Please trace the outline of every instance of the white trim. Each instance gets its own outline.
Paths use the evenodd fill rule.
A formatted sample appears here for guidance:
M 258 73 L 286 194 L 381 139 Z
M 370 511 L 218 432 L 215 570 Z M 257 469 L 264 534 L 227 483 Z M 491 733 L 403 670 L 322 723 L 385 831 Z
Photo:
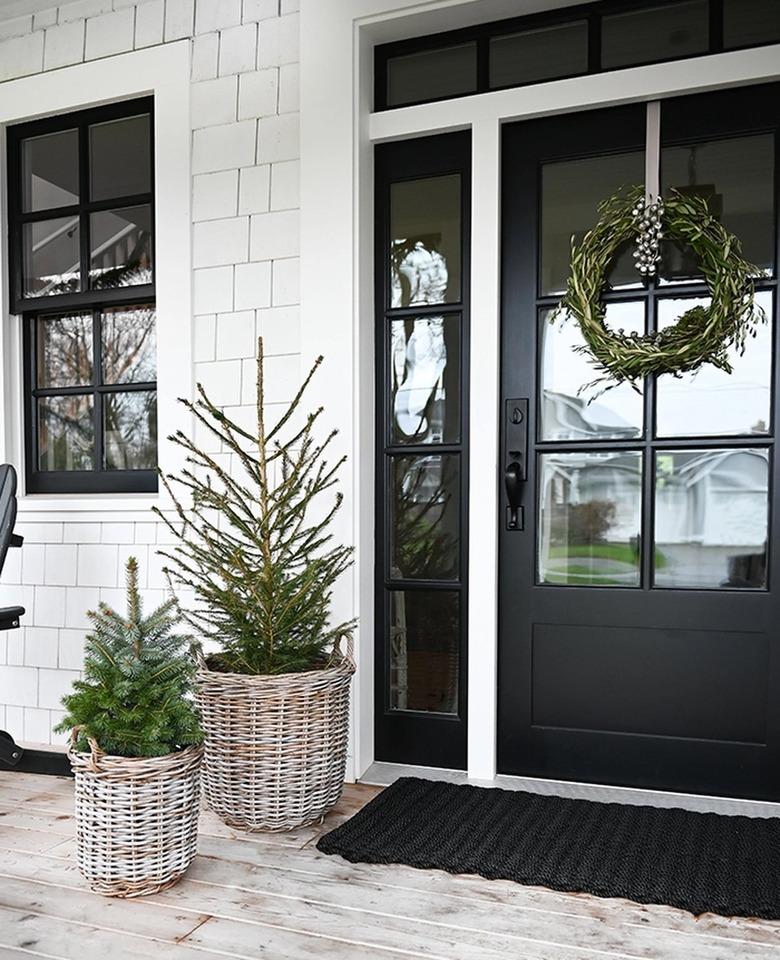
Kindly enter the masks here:
M 528 792 L 546 796 L 557 796 L 573 799 L 582 799 L 605 803 L 617 803 L 664 808 L 676 808 L 700 812 L 765 818 L 780 817 L 780 803 L 775 802 L 705 795 L 559 780 L 500 775 L 480 782 L 476 785 Z M 361 782 L 388 786 L 401 777 L 417 777 L 421 779 L 440 780 L 458 784 L 475 781 L 463 771 L 376 762 L 360 778 Z
M 780 43 L 775 45 L 623 70 L 497 91 L 445 101 L 372 113 L 369 123 L 369 135 L 373 143 L 467 128 L 478 120 L 498 119 L 502 122 L 561 114 L 716 90 L 732 86 L 771 81 L 780 77 Z
M 190 43 L 186 40 L 107 58 L 3 83 L 0 87 L 0 127 L 4 139 L 6 125 L 152 93 L 155 100 L 155 217 L 159 463 L 168 472 L 182 460 L 179 451 L 164 439 L 183 425 L 177 397 L 192 395 L 192 363 L 190 165 Z M 23 435 L 21 325 L 18 318 L 8 314 L 8 295 L 4 150 L 1 143 L 0 176 L 3 185 L 0 197 L 0 219 L 2 223 L 0 287 L 0 394 L 5 415 L 0 437 L 0 462 L 10 461 L 18 466 L 23 489 Z M 22 488 L 18 511 L 25 520 L 57 518 L 83 519 L 82 514 L 116 521 L 118 511 L 135 515 L 166 498 L 134 495 L 87 496 L 71 495 L 51 496 L 25 495 Z
M 470 518 L 470 599 L 468 776 L 491 779 L 495 772 L 497 643 L 497 506 L 499 346 L 497 315 L 500 295 L 497 252 L 498 232 L 499 124 L 509 120 L 572 112 L 774 80 L 780 77 L 780 45 L 635 68 L 370 114 L 371 56 L 373 44 L 571 4 L 556 0 L 301 0 L 301 231 L 301 311 L 304 347 L 310 357 L 322 351 L 330 360 L 319 387 L 330 412 L 327 420 L 350 425 L 341 435 L 341 448 L 350 458 L 351 470 L 344 511 L 353 514 L 352 526 L 342 529 L 357 544 L 356 565 L 346 590 L 337 597 L 336 615 L 360 616 L 355 712 L 355 771 L 359 777 L 371 764 L 373 738 L 373 402 L 372 398 L 373 260 L 372 143 L 467 128 L 473 130 L 472 331 Z

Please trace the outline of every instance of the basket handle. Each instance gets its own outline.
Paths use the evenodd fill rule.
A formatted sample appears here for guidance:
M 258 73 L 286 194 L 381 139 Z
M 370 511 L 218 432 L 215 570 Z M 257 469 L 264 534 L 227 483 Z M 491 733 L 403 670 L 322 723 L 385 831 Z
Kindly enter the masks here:
M 355 667 L 354 652 L 354 638 L 351 631 L 348 633 L 337 635 L 334 641 L 333 650 L 334 654 L 341 656 Z M 341 643 L 346 637 L 346 655 L 342 652 Z
M 90 748 L 90 755 L 89 768 L 94 772 L 98 772 L 101 759 L 104 755 L 97 742 L 94 738 L 87 736 L 87 740 Z M 70 748 L 74 750 L 80 734 L 84 729 L 84 725 L 77 725 L 71 729 L 70 738 Z

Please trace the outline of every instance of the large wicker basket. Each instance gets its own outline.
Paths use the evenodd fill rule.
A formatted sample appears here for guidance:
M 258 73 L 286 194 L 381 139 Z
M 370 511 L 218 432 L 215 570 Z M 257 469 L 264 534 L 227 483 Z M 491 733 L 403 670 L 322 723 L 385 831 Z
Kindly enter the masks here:
M 355 669 L 351 639 L 345 657 L 339 654 L 327 668 L 296 674 L 251 676 L 209 670 L 208 662 L 201 660 L 196 681 L 196 697 L 205 736 L 204 787 L 207 804 L 226 824 L 247 830 L 285 830 L 315 822 L 337 803 L 343 789 L 348 735 L 350 682 Z
M 92 891 L 106 896 L 133 897 L 156 893 L 174 884 L 185 872 L 196 854 L 203 746 L 189 747 L 175 753 L 153 758 L 128 758 L 104 754 L 94 741 L 90 740 L 91 753 L 76 752 L 72 744 L 69 756 L 75 779 L 75 800 L 79 866 Z

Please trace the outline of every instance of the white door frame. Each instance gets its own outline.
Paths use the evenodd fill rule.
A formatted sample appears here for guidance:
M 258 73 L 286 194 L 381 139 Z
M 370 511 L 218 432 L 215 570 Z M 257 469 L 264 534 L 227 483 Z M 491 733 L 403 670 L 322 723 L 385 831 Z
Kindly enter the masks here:
M 351 466 L 344 478 L 345 500 L 337 535 L 356 545 L 356 565 L 335 599 L 338 617 L 360 616 L 350 773 L 359 778 L 373 761 L 374 453 L 373 143 L 464 129 L 472 130 L 471 328 L 473 344 L 470 381 L 468 749 L 467 772 L 470 779 L 493 780 L 496 774 L 497 588 L 498 577 L 497 476 L 499 449 L 498 426 L 500 335 L 500 129 L 502 122 L 657 99 L 779 79 L 780 44 L 493 92 L 371 114 L 374 45 L 379 43 L 572 4 L 553 0 L 440 0 L 301 0 L 301 308 L 304 363 L 321 352 L 327 358 L 315 388 L 327 408 L 327 420 L 340 426 L 340 445 Z

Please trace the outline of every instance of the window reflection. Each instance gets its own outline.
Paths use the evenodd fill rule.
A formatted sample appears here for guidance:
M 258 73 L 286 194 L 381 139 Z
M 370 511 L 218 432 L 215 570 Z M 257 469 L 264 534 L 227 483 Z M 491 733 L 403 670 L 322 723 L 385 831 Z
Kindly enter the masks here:
M 459 484 L 459 458 L 457 454 L 394 457 L 392 461 L 391 544 L 391 576 L 395 579 L 451 580 L 457 578 L 459 569 L 460 509 Z
M 22 142 L 22 205 L 24 211 L 39 211 L 78 203 L 79 198 L 78 131 L 74 129 L 26 139 Z
M 766 586 L 767 523 L 768 513 L 768 454 L 766 449 L 709 449 L 658 453 L 656 458 L 655 537 L 656 550 L 654 584 L 659 587 L 711 589 L 724 588 L 760 588 Z
M 643 394 L 625 383 L 604 391 L 604 384 L 582 389 L 599 376 L 587 356 L 578 350 L 585 342 L 575 322 L 558 318 L 553 325 L 549 322 L 552 310 L 543 310 L 540 317 L 541 381 L 541 440 L 594 440 L 637 437 L 643 433 Z M 640 333 L 645 332 L 645 307 L 641 300 L 623 303 L 609 303 L 606 313 L 606 323 L 612 329 Z
M 104 383 L 143 383 L 156 381 L 156 314 L 152 305 L 140 305 L 135 307 L 111 308 L 103 311 L 101 321 L 103 377 Z
M 661 155 L 662 189 L 665 195 L 673 188 L 686 195 L 704 197 L 712 215 L 740 240 L 744 257 L 758 266 L 764 275 L 771 275 L 774 256 L 774 141 L 772 135 L 762 134 L 752 136 L 663 148 Z M 696 255 L 692 249 L 667 240 L 662 247 L 661 282 L 681 282 L 701 277 L 701 270 Z
M 390 707 L 394 710 L 410 710 L 454 714 L 458 712 L 459 643 L 459 594 L 453 591 L 418 590 L 414 591 L 391 591 L 390 648 Z
M 72 387 L 91 383 L 93 378 L 93 327 L 91 313 L 69 314 L 40 317 L 37 321 L 37 386 L 43 388 Z
M 733 370 L 731 374 L 708 364 L 696 372 L 679 376 L 664 375 L 657 378 L 657 434 L 664 437 L 689 436 L 765 435 L 769 432 L 771 409 L 772 332 L 773 301 L 771 292 L 763 291 L 756 294 L 756 301 L 765 311 L 769 323 L 758 325 L 755 338 L 749 338 L 743 355 L 733 346 L 728 353 Z M 658 325 L 661 330 L 673 324 L 686 311 L 697 305 L 709 306 L 709 298 L 674 298 L 658 300 Z
M 539 284 L 541 296 L 563 293 L 569 275 L 572 240 L 579 243 L 586 232 L 597 223 L 599 204 L 619 190 L 644 181 L 644 151 L 544 164 L 542 171 L 541 247 Z M 613 288 L 620 287 L 642 286 L 633 262 L 633 246 L 629 242 L 616 256 L 607 281 Z
M 152 283 L 152 245 L 151 210 L 149 205 L 94 213 L 90 217 L 90 286 L 94 289 L 104 289 Z
M 452 175 L 394 183 L 391 187 L 391 265 L 391 304 L 393 308 L 456 302 L 460 299 L 460 260 L 461 254 L 460 175 Z
M 443 443 L 457 442 L 459 438 L 459 339 L 460 317 L 432 317 L 391 321 L 392 443 Z
M 111 470 L 117 469 L 132 470 L 154 469 L 157 461 L 157 423 L 156 394 L 151 391 L 138 391 L 126 393 L 111 393 L 106 395 L 104 403 L 104 423 L 105 468 Z
M 94 442 L 93 396 L 66 395 L 49 397 L 38 401 L 39 444 L 39 470 L 44 471 L 70 471 L 93 470 Z
M 23 225 L 23 296 L 28 297 L 51 296 L 79 291 L 80 281 L 80 231 L 78 215 L 31 223 Z
M 551 454 L 541 455 L 539 465 L 539 578 L 541 583 L 592 586 L 630 587 L 639 585 L 641 556 L 640 541 L 642 464 L 641 453 L 630 451 Z

